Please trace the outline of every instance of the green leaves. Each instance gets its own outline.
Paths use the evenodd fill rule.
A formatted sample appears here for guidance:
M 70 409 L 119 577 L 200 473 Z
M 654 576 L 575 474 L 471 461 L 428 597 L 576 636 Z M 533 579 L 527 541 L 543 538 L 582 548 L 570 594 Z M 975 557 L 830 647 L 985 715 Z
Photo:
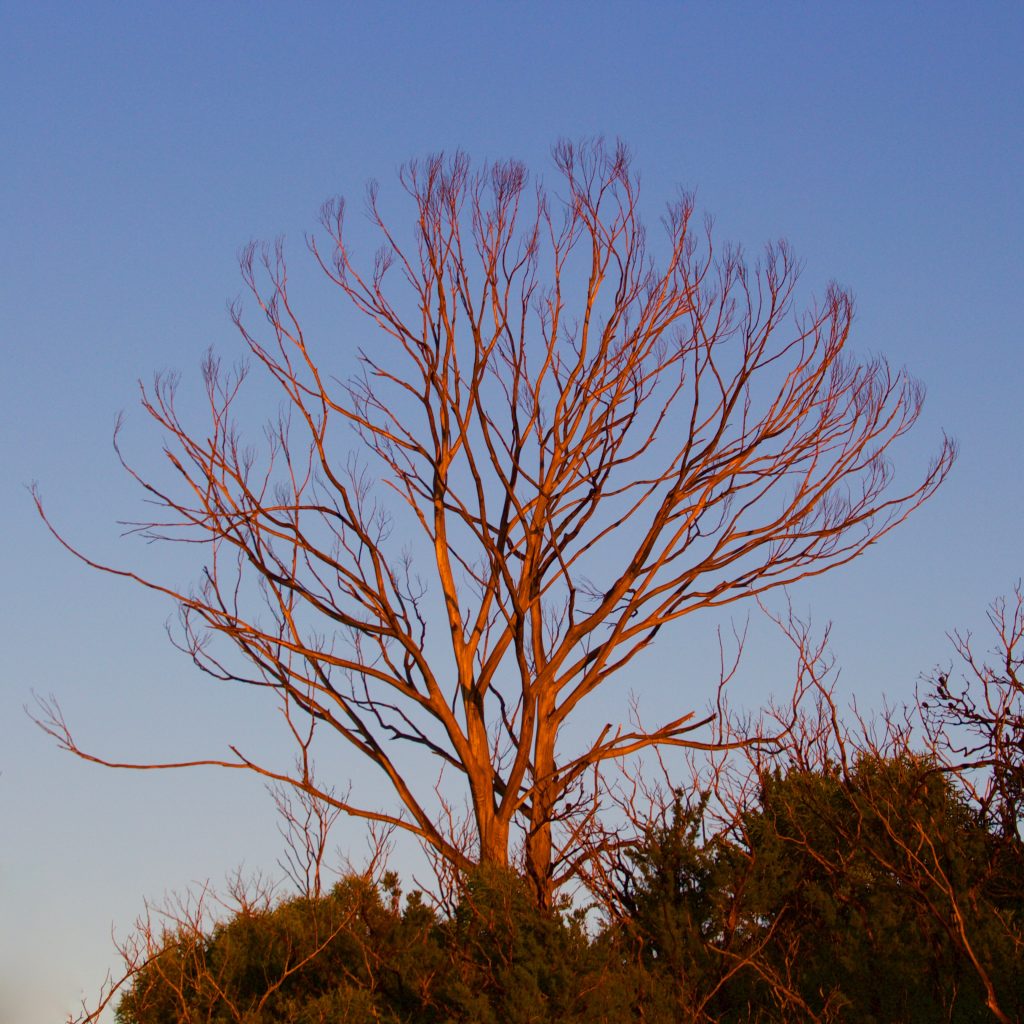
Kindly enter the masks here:
M 772 772 L 762 776 L 759 800 L 745 811 L 729 835 L 704 844 L 700 837 L 703 808 L 675 807 L 670 825 L 650 830 L 632 858 L 633 871 L 622 893 L 623 926 L 638 934 L 648 968 L 674 988 L 681 1009 L 694 1020 L 976 1021 L 992 1019 L 990 997 L 1012 1016 L 1024 1010 L 1024 991 L 1016 966 L 1024 936 L 1021 895 L 1003 843 L 989 833 L 946 776 L 928 760 L 908 755 L 894 758 L 863 757 L 846 778 L 839 770 Z
M 624 863 L 614 909 L 599 929 L 587 931 L 582 910 L 538 908 L 526 881 L 508 870 L 485 866 L 463 877 L 458 906 L 444 918 L 417 891 L 404 898 L 392 873 L 378 887 L 359 877 L 345 877 L 327 895 L 240 905 L 234 916 L 206 929 L 181 921 L 163 934 L 150 961 L 138 970 L 118 1009 L 119 1024 L 168 1024 L 185 1020 L 222 1024 L 323 1024 L 327 1021 L 441 1024 L 595 1024 L 600 1021 L 691 1022 L 966 1022 L 1019 1018 L 1024 1010 L 1024 983 L 1017 968 L 1024 939 L 1024 897 L 1020 892 L 1021 851 L 987 828 L 985 819 L 932 760 L 907 753 L 897 756 L 863 755 L 851 766 L 765 771 L 758 789 L 725 831 L 712 832 L 706 802 L 688 805 L 681 798 L 642 835 Z

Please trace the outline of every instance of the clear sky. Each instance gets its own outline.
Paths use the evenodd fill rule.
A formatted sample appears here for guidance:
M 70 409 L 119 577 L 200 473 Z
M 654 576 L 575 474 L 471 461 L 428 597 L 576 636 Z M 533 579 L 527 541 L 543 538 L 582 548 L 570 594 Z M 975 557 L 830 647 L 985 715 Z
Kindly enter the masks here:
M 54 519 L 96 555 L 129 564 L 146 554 L 115 525 L 140 508 L 114 458 L 109 439 L 118 410 L 128 409 L 126 444 L 139 461 L 156 460 L 156 440 L 134 408 L 136 381 L 163 367 L 182 369 L 186 391 L 195 387 L 198 359 L 211 343 L 229 360 L 242 354 L 225 307 L 241 290 L 235 254 L 246 241 L 284 235 L 297 268 L 320 202 L 339 192 L 357 196 L 371 176 L 389 188 L 403 159 L 459 145 L 478 158 L 513 156 L 550 175 L 549 146 L 561 136 L 619 135 L 633 146 L 651 221 L 677 185 L 697 189 L 698 206 L 715 214 L 719 235 L 752 247 L 785 236 L 805 262 L 805 283 L 818 292 L 833 277 L 857 295 L 853 349 L 906 365 L 929 385 L 928 407 L 914 435 L 897 453 L 899 470 L 918 472 L 946 429 L 959 441 L 962 457 L 946 487 L 911 522 L 852 566 L 792 595 L 820 621 L 831 619 L 845 691 L 870 708 L 909 697 L 919 674 L 950 658 L 946 630 L 982 626 L 985 605 L 1022 575 L 1021 382 L 1024 378 L 1022 220 L 1024 7 L 1017 3 L 458 3 L 382 4 L 34 3 L 0 3 L 0 273 L 2 534 L 6 541 L 0 740 L 0 1021 L 51 1024 L 94 990 L 111 964 L 110 924 L 123 931 L 148 898 L 245 866 L 272 869 L 280 847 L 269 801 L 256 781 L 211 772 L 125 774 L 89 766 L 59 753 L 22 713 L 33 691 L 57 694 L 83 742 L 118 757 L 172 757 L 222 753 L 230 740 L 260 743 L 267 716 L 204 682 L 168 645 L 162 629 L 170 611 L 157 600 L 85 570 L 59 549 L 35 518 L 25 485 L 37 480 Z M 669 680 L 630 680 L 640 697 L 685 709 L 704 700 L 698 680 L 681 693 Z M 312 274 L 301 283 L 316 322 L 330 328 L 334 297 Z M 740 685 L 747 700 L 762 696 L 765 664 L 753 658 Z M 686 664 L 685 644 L 666 638 L 671 663 Z M 342 825 L 337 842 L 358 845 L 358 832 Z M 363 767 L 339 757 L 341 781 Z

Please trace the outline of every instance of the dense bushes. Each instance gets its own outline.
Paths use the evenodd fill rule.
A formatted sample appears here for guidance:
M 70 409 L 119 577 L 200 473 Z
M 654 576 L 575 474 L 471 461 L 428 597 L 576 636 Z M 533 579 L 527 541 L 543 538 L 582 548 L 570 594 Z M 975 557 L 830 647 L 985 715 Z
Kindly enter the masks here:
M 779 715 L 775 732 L 762 724 L 729 733 L 731 751 L 692 762 L 686 790 L 640 777 L 621 802 L 622 828 L 596 832 L 587 876 L 593 904 L 542 910 L 523 878 L 483 866 L 463 878 L 443 914 L 416 891 L 403 898 L 394 874 L 377 883 L 347 876 L 328 893 L 275 902 L 264 888 L 255 899 L 236 887 L 233 904 L 211 915 L 202 895 L 164 911 L 161 931 L 150 914 L 123 949 L 127 968 L 116 1015 L 120 1024 L 370 1024 L 522 1024 L 830 1022 L 877 1024 L 1024 1020 L 1024 755 L 1024 680 L 1020 675 L 1024 637 L 1024 590 L 1011 603 L 997 602 L 990 617 L 1000 640 L 994 669 L 972 653 L 967 637 L 956 648 L 972 672 L 961 687 L 939 673 L 911 713 L 844 725 L 825 682 L 832 664 L 799 628 L 787 630 L 801 654 L 798 692 L 807 697 Z M 914 714 L 927 754 L 913 751 Z
M 606 936 L 594 942 L 586 936 L 579 915 L 537 910 L 521 880 L 509 873 L 481 870 L 467 880 L 461 903 L 452 919 L 442 919 L 413 892 L 401 908 L 393 876 L 377 888 L 356 877 L 344 879 L 322 898 L 293 900 L 238 915 L 203 936 L 188 927 L 166 935 L 160 952 L 136 974 L 116 1013 L 121 1024 L 165 1024 L 187 1020 L 296 1024 L 394 1022 L 513 1024 L 553 1021 L 592 1022 L 630 1019 L 635 987 L 629 964 Z
M 392 875 L 380 887 L 350 876 L 324 896 L 244 908 L 208 931 L 181 925 L 163 935 L 150 962 L 137 971 L 117 1010 L 120 1024 L 166 1024 L 188 1020 L 242 1024 L 410 1022 L 465 1024 L 627 1021 L 817 1021 L 884 1022 L 1013 1020 L 1024 1014 L 1024 985 L 1019 968 L 1024 930 L 1020 842 L 991 829 L 930 760 L 907 756 L 862 758 L 852 767 L 764 772 L 756 795 L 726 829 L 709 830 L 705 803 L 688 806 L 683 799 L 627 853 L 600 926 L 586 929 L 581 910 L 539 911 L 522 881 L 508 872 L 482 869 L 466 879 L 454 914 L 441 916 L 415 892 L 403 900 Z
M 910 757 L 863 760 L 845 775 L 840 769 L 764 775 L 757 804 L 741 815 L 728 836 L 701 843 L 698 832 L 699 814 L 678 804 L 669 825 L 649 833 L 633 857 L 618 913 L 620 926 L 639 935 L 646 965 L 667 986 L 691 1020 L 834 1020 L 864 1022 L 1018 1019 L 1024 1014 L 1024 979 L 1019 968 L 1024 937 L 1024 899 L 1020 887 L 1022 863 L 1020 845 L 987 830 L 943 774 L 925 759 Z

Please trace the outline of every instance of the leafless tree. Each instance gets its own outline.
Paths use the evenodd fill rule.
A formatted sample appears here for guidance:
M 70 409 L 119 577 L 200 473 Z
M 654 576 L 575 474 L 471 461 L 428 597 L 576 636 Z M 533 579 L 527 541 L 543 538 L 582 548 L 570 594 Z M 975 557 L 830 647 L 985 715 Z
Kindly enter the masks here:
M 948 439 L 921 479 L 897 488 L 886 452 L 918 419 L 924 391 L 879 358 L 859 362 L 846 351 L 853 313 L 851 296 L 833 284 L 801 313 L 794 306 L 799 268 L 787 244 L 772 245 L 751 265 L 737 248 L 716 249 L 709 222 L 695 229 L 688 196 L 667 205 L 664 245 L 649 246 L 628 151 L 600 143 L 556 146 L 557 190 L 529 186 L 525 167 L 509 160 L 475 171 L 464 154 L 410 163 L 399 174 L 415 215 L 411 236 L 386 222 L 373 184 L 366 207 L 382 246 L 366 266 L 350 250 L 341 199 L 322 209 L 325 240 L 310 242 L 320 266 L 376 332 L 373 343 L 351 353 L 360 371 L 340 384 L 324 346 L 307 337 L 292 304 L 282 247 L 247 249 L 242 274 L 263 316 L 263 334 L 236 309 L 235 321 L 256 365 L 280 386 L 285 407 L 258 451 L 245 443 L 234 412 L 246 370 L 228 373 L 212 355 L 202 367 L 211 418 L 204 427 L 187 424 L 176 403 L 176 377 L 162 376 L 142 392 L 142 405 L 167 435 L 164 450 L 176 483 L 164 484 L 124 463 L 161 513 L 137 528 L 149 539 L 203 544 L 206 559 L 195 590 L 183 590 L 139 572 L 84 561 L 169 596 L 181 609 L 180 645 L 216 679 L 244 682 L 281 700 L 290 721 L 307 715 L 351 745 L 391 783 L 400 809 L 387 812 L 331 793 L 241 751 L 198 762 L 254 770 L 353 814 L 406 829 L 461 869 L 477 860 L 506 865 L 522 829 L 521 862 L 542 904 L 575 868 L 578 838 L 602 767 L 651 747 L 702 745 L 704 693 L 679 692 L 679 716 L 652 729 L 609 723 L 573 751 L 558 743 L 564 724 L 610 687 L 670 623 L 700 609 L 720 607 L 843 565 L 906 518 L 941 483 L 955 456 Z M 469 853 L 450 842 L 432 810 L 432 791 L 398 761 L 399 740 L 431 753 L 466 783 L 476 845 Z M 65 748 L 95 760 L 75 742 L 55 705 L 46 706 L 41 721 Z
M 949 670 L 935 673 L 918 701 L 918 710 L 933 754 L 972 795 L 984 817 L 1005 837 L 1024 842 L 1024 679 L 1020 673 L 1024 660 L 1024 594 L 1019 583 L 1011 599 L 999 598 L 991 606 L 987 615 L 997 641 L 988 659 L 977 654 L 971 634 L 955 632 L 950 636 L 965 673 L 958 682 Z
M 279 816 L 278 829 L 285 842 L 285 851 L 278 864 L 300 893 L 313 899 L 320 896 L 331 828 L 341 812 L 338 807 L 305 789 L 299 789 L 276 782 L 269 789 Z M 328 790 L 332 799 L 334 794 Z

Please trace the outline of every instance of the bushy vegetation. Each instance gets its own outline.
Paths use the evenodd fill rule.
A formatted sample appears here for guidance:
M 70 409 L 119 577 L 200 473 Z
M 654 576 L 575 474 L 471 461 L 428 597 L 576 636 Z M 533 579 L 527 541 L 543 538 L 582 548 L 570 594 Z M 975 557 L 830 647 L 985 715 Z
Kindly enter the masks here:
M 631 858 L 616 925 L 638 936 L 643 964 L 677 1002 L 681 1019 L 716 1021 L 831 1020 L 857 1022 L 993 1020 L 993 1006 L 1016 1021 L 1024 1011 L 1024 980 L 1018 967 L 1024 938 L 1024 897 L 1020 889 L 1021 847 L 989 832 L 942 773 L 924 758 L 861 761 L 845 778 L 838 769 L 764 776 L 758 802 L 739 817 L 730 837 L 717 836 L 711 844 L 699 841 L 700 813 L 677 805 L 668 825 L 648 834 Z
M 133 938 L 121 946 L 127 971 L 103 1003 L 117 999 L 118 1024 L 364 1024 L 527 1024 L 811 1022 L 853 1024 L 1024 1021 L 1024 847 L 1021 794 L 1024 790 L 1024 686 L 1019 672 L 1024 634 L 1024 591 L 1012 603 L 996 602 L 990 616 L 1000 638 L 995 668 L 972 655 L 968 638 L 953 637 L 969 672 L 960 685 L 939 671 L 909 709 L 847 726 L 838 713 L 828 681 L 833 662 L 803 628 L 787 628 L 800 654 L 798 696 L 787 710 L 767 708 L 761 720 L 731 731 L 729 748 L 690 759 L 684 787 L 674 783 L 662 765 L 661 776 L 637 775 L 618 803 L 622 825 L 595 829 L 578 899 L 542 903 L 527 878 L 491 863 L 449 873 L 439 902 L 417 891 L 403 895 L 397 875 L 379 872 L 379 855 L 365 876 L 350 874 L 321 893 L 320 869 L 329 818 L 317 817 L 318 804 L 277 802 L 291 830 L 290 878 L 306 895 L 276 900 L 267 886 L 232 886 L 231 899 L 212 912 L 206 890 L 145 916 Z M 98 1021 L 102 1007 L 79 1022 Z M 772 716 L 784 730 L 765 728 Z
M 615 891 L 606 895 L 600 926 L 585 927 L 582 909 L 539 910 L 525 882 L 508 871 L 485 867 L 465 878 L 458 905 L 448 916 L 429 906 L 417 891 L 403 899 L 393 874 L 376 885 L 357 877 L 345 877 L 330 892 L 242 910 L 206 932 L 180 927 L 165 934 L 156 955 L 136 973 L 116 1012 L 119 1024 L 168 1024 L 179 1021 L 311 1024 L 389 1022 L 480 1024 L 623 1021 L 785 1021 L 914 1022 L 1019 1019 L 1024 1014 L 1022 848 L 1016 837 L 993 830 L 930 759 L 905 755 L 808 770 L 766 770 L 754 798 L 728 829 L 711 829 L 708 803 L 687 804 L 682 797 L 620 858 Z
M 524 1024 L 544 1021 L 585 1022 L 629 1019 L 638 1000 L 637 974 L 610 934 L 594 940 L 585 933 L 579 914 L 537 909 L 524 882 L 511 872 L 484 868 L 466 879 L 461 901 L 454 915 L 446 919 L 427 906 L 418 892 L 401 901 L 394 875 L 375 886 L 357 877 L 346 877 L 322 897 L 295 899 L 237 915 L 203 935 L 187 925 L 167 934 L 157 955 L 137 973 L 116 1011 L 120 1024 L 152 1024 L 190 1020 L 255 1024 L 343 1022 Z

